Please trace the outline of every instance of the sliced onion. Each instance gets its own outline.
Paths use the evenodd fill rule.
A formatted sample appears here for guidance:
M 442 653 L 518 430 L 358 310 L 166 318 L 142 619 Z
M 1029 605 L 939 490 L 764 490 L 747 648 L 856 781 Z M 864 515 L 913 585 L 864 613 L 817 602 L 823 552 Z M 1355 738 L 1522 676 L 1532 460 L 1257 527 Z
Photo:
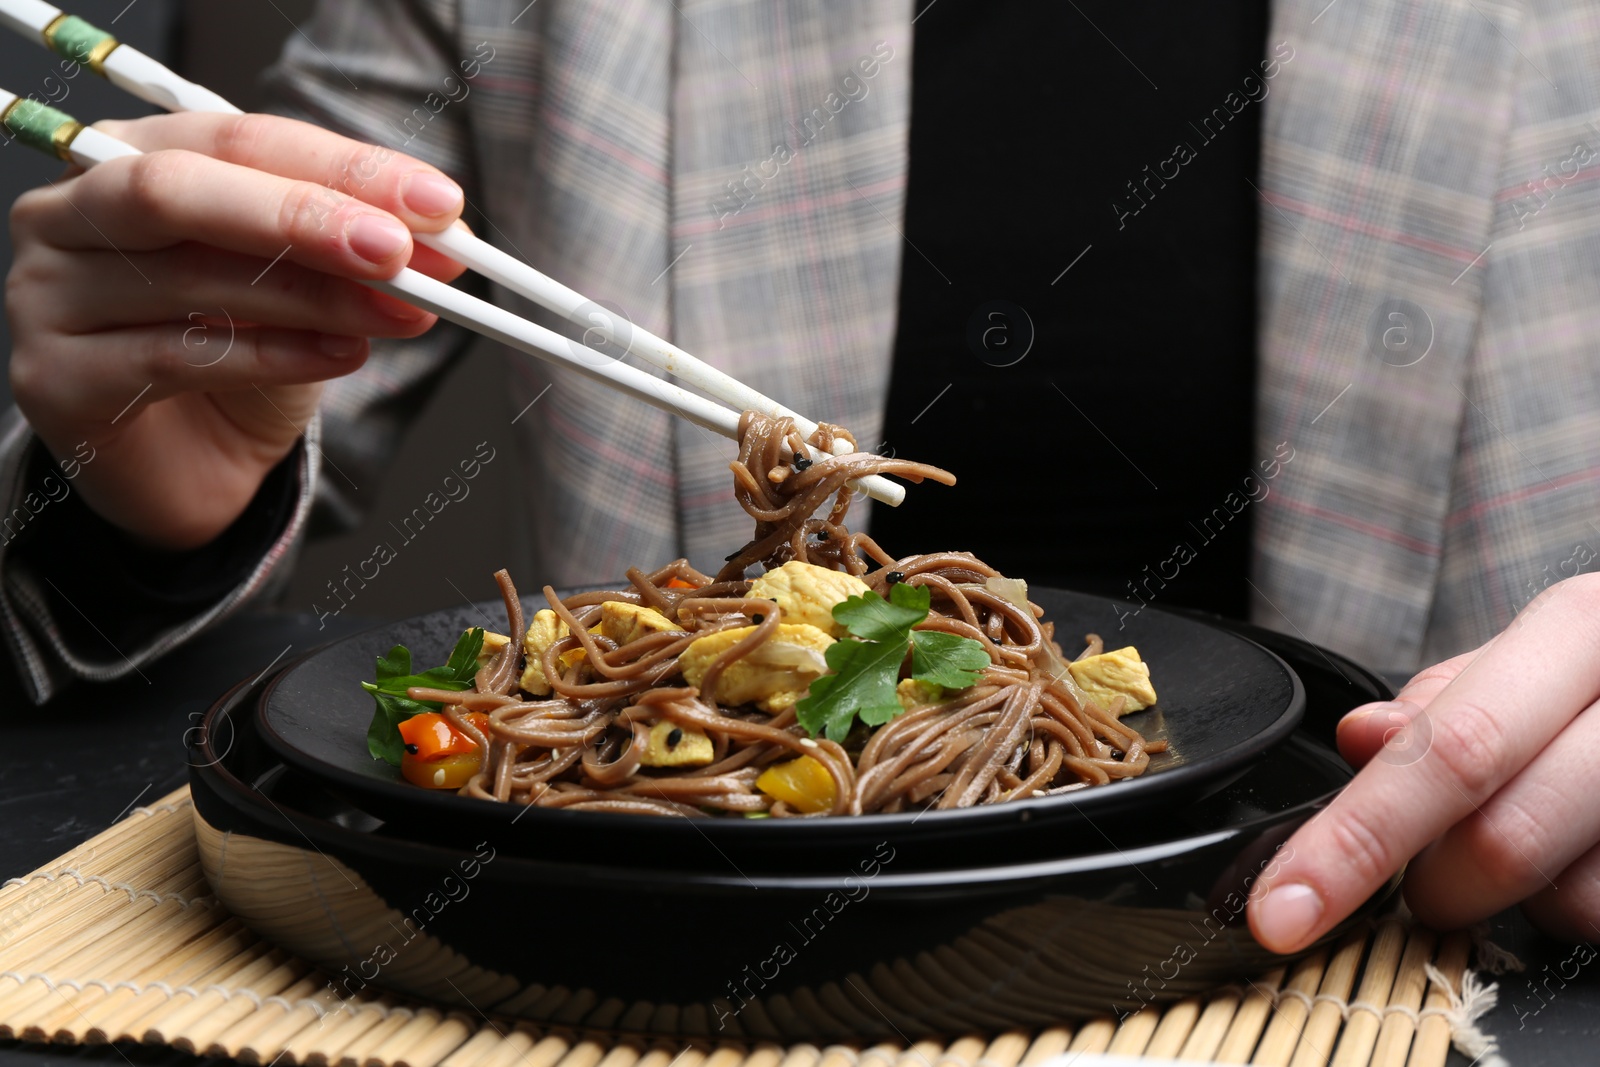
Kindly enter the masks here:
M 800 669 L 817 674 L 827 674 L 830 669 L 827 665 L 824 652 L 809 646 L 774 638 L 764 643 L 757 652 L 751 654 L 751 659 L 757 659 L 762 665 Z
M 1061 686 L 1081 705 L 1089 703 L 1089 698 L 1072 676 L 1067 664 L 1056 651 L 1052 642 L 1047 640 L 1041 643 L 1045 662 L 1045 668 L 1054 683 Z M 1020 579 L 992 576 L 986 579 L 983 587 L 992 593 L 1005 599 L 1023 610 L 1034 613 L 1034 607 L 1028 598 L 1026 582 Z

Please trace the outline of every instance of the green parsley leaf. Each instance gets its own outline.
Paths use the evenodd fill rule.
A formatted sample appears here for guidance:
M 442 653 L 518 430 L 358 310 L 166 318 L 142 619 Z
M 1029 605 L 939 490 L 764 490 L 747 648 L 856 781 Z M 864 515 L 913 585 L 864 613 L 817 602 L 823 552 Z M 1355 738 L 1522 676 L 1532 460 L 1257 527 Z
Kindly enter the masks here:
M 807 697 L 796 705 L 797 720 L 814 737 L 824 734 L 831 740 L 842 743 L 858 719 L 872 728 L 887 723 L 905 711 L 896 694 L 897 679 L 909 651 L 912 657 L 912 678 L 959 690 L 975 684 L 991 660 L 979 641 L 937 631 L 916 631 L 912 629 L 928 617 L 932 593 L 926 587 L 897 583 L 890 587 L 888 601 L 871 590 L 833 607 L 833 615 L 852 635 L 829 646 L 825 658 L 832 673 L 813 680 Z
M 798 722 L 814 737 L 825 732 L 830 740 L 843 743 L 858 713 L 868 725 L 882 725 L 903 711 L 895 690 L 899 668 L 906 655 L 908 636 L 902 642 L 841 640 L 829 646 L 825 655 L 828 666 L 835 673 L 817 678 L 811 683 L 808 696 L 796 705 Z
M 444 669 L 454 681 L 472 684 L 478 668 L 477 662 L 482 652 L 485 631 L 481 628 L 471 628 L 459 639 Z
M 923 630 L 912 632 L 912 677 L 919 681 L 934 683 L 948 689 L 964 689 L 976 684 L 991 663 L 990 655 L 979 641 L 940 631 Z
M 925 619 L 930 609 L 931 592 L 925 587 L 896 583 L 890 587 L 890 599 L 886 601 L 873 591 L 849 598 L 833 608 L 833 618 L 846 626 L 853 635 L 866 640 L 904 642 L 909 640 L 910 629 Z
M 465 631 L 458 641 L 446 665 L 412 675 L 411 653 L 404 645 L 396 645 L 387 654 L 376 658 L 376 682 L 361 682 L 362 688 L 374 696 L 376 708 L 367 733 L 368 750 L 372 757 L 398 766 L 404 751 L 404 742 L 399 733 L 399 724 L 417 713 L 440 710 L 441 704 L 411 700 L 406 694 L 410 687 L 421 687 L 458 691 L 471 689 L 485 633 L 481 627 Z

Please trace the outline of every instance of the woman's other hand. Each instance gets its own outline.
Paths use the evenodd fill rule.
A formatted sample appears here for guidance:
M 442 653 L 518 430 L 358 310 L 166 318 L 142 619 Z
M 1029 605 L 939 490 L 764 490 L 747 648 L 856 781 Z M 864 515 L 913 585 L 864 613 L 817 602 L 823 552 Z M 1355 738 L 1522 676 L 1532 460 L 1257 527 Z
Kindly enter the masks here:
M 1295 952 L 1326 932 L 1406 864 L 1405 898 L 1417 918 L 1442 930 L 1468 925 L 1518 902 L 1537 925 L 1559 938 L 1600 938 L 1600 710 L 1600 575 L 1580 575 L 1552 586 L 1525 608 L 1505 631 L 1478 649 L 1425 670 L 1405 686 L 1394 702 L 1355 708 L 1338 726 L 1339 749 L 1360 771 L 1344 792 L 1289 840 L 1270 878 L 1258 885 L 1249 908 L 1250 927 L 1264 946 L 1280 952 Z

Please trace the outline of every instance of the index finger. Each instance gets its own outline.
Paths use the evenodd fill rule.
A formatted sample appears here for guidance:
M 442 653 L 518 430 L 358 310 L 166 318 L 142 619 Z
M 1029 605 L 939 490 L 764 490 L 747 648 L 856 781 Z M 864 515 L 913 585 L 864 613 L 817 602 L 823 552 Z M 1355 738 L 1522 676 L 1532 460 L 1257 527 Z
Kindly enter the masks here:
M 1293 952 L 1311 943 L 1355 909 L 1425 846 L 1478 807 L 1551 741 L 1600 691 L 1600 576 L 1581 576 L 1556 585 L 1538 599 L 1392 738 L 1332 803 L 1291 837 L 1270 879 L 1264 877 L 1249 908 L 1250 925 L 1259 942 L 1276 952 Z
M 460 186 L 436 167 L 391 149 L 364 143 L 304 122 L 266 114 L 237 115 L 185 113 L 95 124 L 101 130 L 147 152 L 162 149 L 185 149 L 244 167 L 324 186 L 394 214 L 416 232 L 442 231 L 459 217 L 465 201 Z
M 1354 767 L 1363 767 L 1391 740 L 1396 732 L 1429 705 L 1482 652 L 1485 645 L 1434 665 L 1420 672 L 1407 682 L 1391 701 L 1374 702 L 1353 709 L 1342 718 L 1336 729 L 1337 745 L 1341 755 Z

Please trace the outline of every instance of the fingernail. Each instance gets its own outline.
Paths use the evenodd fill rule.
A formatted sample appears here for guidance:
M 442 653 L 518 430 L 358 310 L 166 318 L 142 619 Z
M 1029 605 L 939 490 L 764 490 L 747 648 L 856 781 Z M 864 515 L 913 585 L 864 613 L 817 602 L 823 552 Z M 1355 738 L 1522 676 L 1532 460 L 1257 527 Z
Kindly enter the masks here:
M 1357 707 L 1345 714 L 1340 721 L 1340 726 L 1353 726 L 1369 720 L 1372 716 L 1381 712 L 1397 709 L 1400 705 L 1394 702 L 1377 702 Z
M 417 172 L 407 180 L 403 194 L 403 201 L 409 209 L 423 216 L 444 216 L 458 213 L 463 203 L 463 195 L 459 186 L 443 176 L 427 172 Z
M 1390 733 L 1408 724 L 1421 710 L 1419 706 L 1407 701 L 1375 702 L 1358 708 L 1346 714 L 1339 724 L 1340 733 L 1347 733 L 1353 730 L 1377 730 L 1377 743 L 1382 743 Z
M 340 358 L 347 358 L 357 355 L 362 349 L 365 343 L 364 338 L 323 334 L 318 338 L 318 348 L 325 356 Z
M 1254 915 L 1256 930 L 1264 944 L 1278 951 L 1290 951 L 1299 947 L 1307 939 L 1323 912 L 1324 906 L 1322 900 L 1310 886 L 1299 883 L 1290 883 L 1273 888 L 1257 905 Z
M 409 231 L 397 221 L 385 216 L 370 214 L 362 214 L 355 217 L 347 226 L 346 235 L 349 246 L 358 256 L 372 263 L 382 263 L 392 259 L 407 247 L 410 238 Z

